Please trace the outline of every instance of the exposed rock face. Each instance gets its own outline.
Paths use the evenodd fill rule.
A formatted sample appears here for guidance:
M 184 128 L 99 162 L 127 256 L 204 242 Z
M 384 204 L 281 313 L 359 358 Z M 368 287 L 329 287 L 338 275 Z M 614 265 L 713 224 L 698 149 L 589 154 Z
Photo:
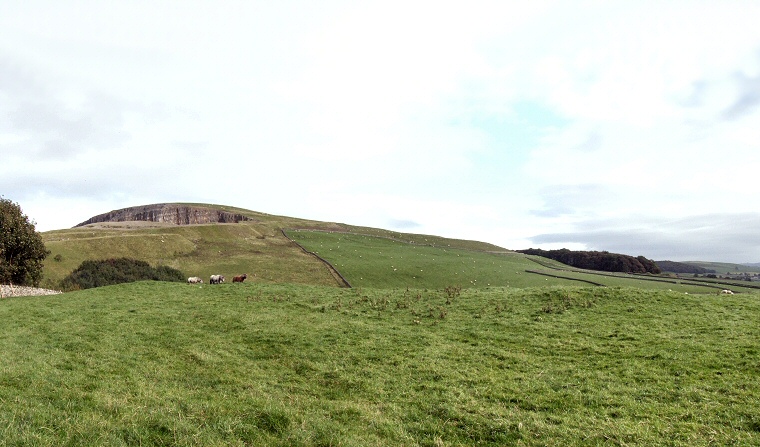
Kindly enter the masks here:
M 251 220 L 246 216 L 213 208 L 178 204 L 154 204 L 117 210 L 95 216 L 77 225 L 77 227 L 95 223 L 110 222 L 142 221 L 168 223 L 179 225 L 220 223 L 236 223 Z

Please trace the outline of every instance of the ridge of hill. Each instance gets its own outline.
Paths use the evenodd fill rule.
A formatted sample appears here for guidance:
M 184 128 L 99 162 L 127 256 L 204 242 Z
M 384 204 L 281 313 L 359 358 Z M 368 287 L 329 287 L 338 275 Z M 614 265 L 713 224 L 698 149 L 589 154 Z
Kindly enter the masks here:
M 246 272 L 256 282 L 341 286 L 346 284 L 328 262 L 303 248 L 286 236 L 285 230 L 315 230 L 340 234 L 361 234 L 401 241 L 413 245 L 436 245 L 476 251 L 507 252 L 503 248 L 483 242 L 452 239 L 435 236 L 403 233 L 380 229 L 266 214 L 245 209 L 222 205 L 187 203 L 163 203 L 125 208 L 94 216 L 71 229 L 55 230 L 42 233 L 44 242 L 51 253 L 45 263 L 43 274 L 45 287 L 56 288 L 61 280 L 84 261 L 125 257 L 146 261 L 152 265 L 164 265 L 181 270 L 189 276 L 207 278 L 213 274 L 222 274 L 229 277 Z
M 621 286 L 651 289 L 670 289 L 684 293 L 711 293 L 724 288 L 745 292 L 759 287 L 747 283 L 718 280 L 711 282 L 652 276 L 628 275 L 613 275 L 570 267 L 555 261 L 508 250 L 489 243 L 420 234 L 404 233 L 375 228 L 273 215 L 222 205 L 196 204 L 155 204 L 104 213 L 75 228 L 43 232 L 42 237 L 50 254 L 44 265 L 42 287 L 57 289 L 61 280 L 87 260 L 99 260 L 125 257 L 174 268 L 189 276 L 199 276 L 207 281 L 211 275 L 221 274 L 229 278 L 245 273 L 253 284 L 301 284 L 332 287 L 407 288 L 423 289 L 509 287 L 536 287 L 587 284 L 616 287 Z

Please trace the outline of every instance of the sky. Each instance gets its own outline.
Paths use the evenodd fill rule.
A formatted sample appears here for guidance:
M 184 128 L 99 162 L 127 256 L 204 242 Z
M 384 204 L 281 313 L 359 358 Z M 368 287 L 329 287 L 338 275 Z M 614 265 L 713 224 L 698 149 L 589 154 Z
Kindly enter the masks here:
M 17 203 L 40 231 L 69 228 L 93 216 L 125 207 L 168 202 L 224 204 L 272 214 L 489 242 L 511 250 L 525 248 L 603 250 L 660 260 L 689 261 L 760 262 L 760 25 L 760 2 L 754 1 L 395 1 L 76 1 L 3 0 L 0 4 L 0 195 Z

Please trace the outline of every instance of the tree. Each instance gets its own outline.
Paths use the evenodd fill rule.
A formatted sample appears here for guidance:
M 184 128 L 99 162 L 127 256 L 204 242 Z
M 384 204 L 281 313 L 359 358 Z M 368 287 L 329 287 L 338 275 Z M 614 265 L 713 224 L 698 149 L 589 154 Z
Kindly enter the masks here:
M 22 211 L 19 205 L 7 199 L 0 197 L 0 284 L 10 284 L 32 286 L 38 286 L 42 276 L 43 261 L 48 254 L 41 236 L 35 229 L 35 225 Z

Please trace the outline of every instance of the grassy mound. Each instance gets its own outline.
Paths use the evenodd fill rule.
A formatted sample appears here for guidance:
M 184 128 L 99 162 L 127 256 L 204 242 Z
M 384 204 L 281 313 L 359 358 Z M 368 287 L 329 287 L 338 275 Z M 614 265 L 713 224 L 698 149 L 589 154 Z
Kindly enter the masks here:
M 524 287 L 589 284 L 671 290 L 687 293 L 714 293 L 724 287 L 738 292 L 751 291 L 751 283 L 723 280 L 710 283 L 693 280 L 644 277 L 628 275 L 609 275 L 575 269 L 544 258 L 515 253 L 487 243 L 389 231 L 378 229 L 268 215 L 230 207 L 212 206 L 245 216 L 250 220 L 234 224 L 188 225 L 181 226 L 147 222 L 98 223 L 77 228 L 43 233 L 43 239 L 51 254 L 45 262 L 42 286 L 56 289 L 60 281 L 86 260 L 127 257 L 141 260 L 153 265 L 164 265 L 207 280 L 212 274 L 221 274 L 229 278 L 246 273 L 251 281 L 270 284 L 288 283 L 340 287 L 344 285 L 341 276 L 355 287 L 415 287 L 442 288 L 449 286 L 482 288 L 492 286 Z M 317 256 L 329 262 L 338 273 L 321 261 Z
M 760 445 L 760 384 L 757 380 L 760 303 L 757 295 L 695 297 L 676 292 L 597 287 L 400 289 L 339 288 L 247 283 L 211 287 L 143 281 L 54 296 L 0 300 L 0 345 L 4 358 L 0 379 L 2 439 L 7 445 L 267 445 L 271 446 L 376 445 L 678 445 Z

